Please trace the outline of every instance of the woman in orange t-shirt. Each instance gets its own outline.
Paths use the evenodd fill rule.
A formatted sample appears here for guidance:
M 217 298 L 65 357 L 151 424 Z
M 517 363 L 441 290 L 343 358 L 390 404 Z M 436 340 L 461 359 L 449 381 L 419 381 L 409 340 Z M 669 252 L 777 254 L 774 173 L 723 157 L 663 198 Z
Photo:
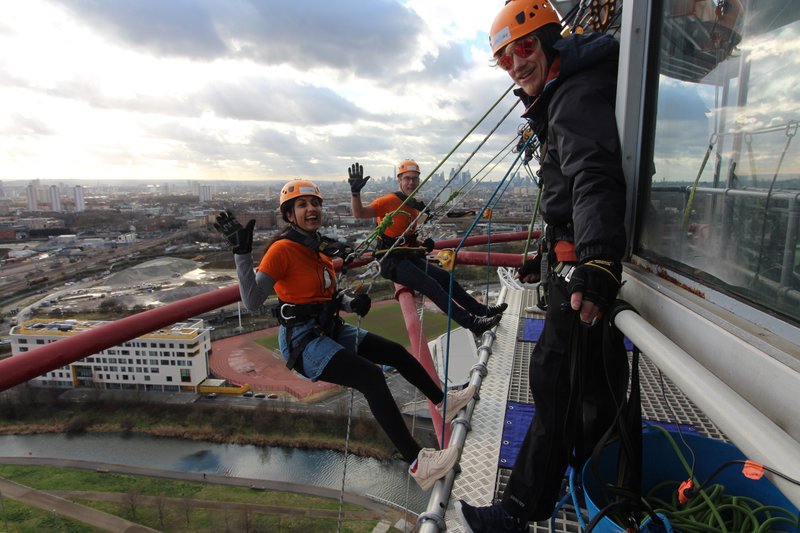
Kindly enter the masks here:
M 281 189 L 280 210 L 283 218 L 289 225 L 272 237 L 257 268 L 253 270 L 252 243 L 254 220 L 243 227 L 228 210 L 219 214 L 215 226 L 227 239 L 233 248 L 242 301 L 248 309 L 258 308 L 273 291 L 281 301 L 277 313 L 280 324 L 279 337 L 280 352 L 290 368 L 315 381 L 320 380 L 356 389 L 364 395 L 375 418 L 410 466 L 409 472 L 425 491 L 452 469 L 459 457 L 456 447 L 444 450 L 422 449 L 408 430 L 384 377 L 381 365 L 391 366 L 435 404 L 442 404 L 444 393 L 414 357 L 399 344 L 343 322 L 338 316 L 339 308 L 365 316 L 371 304 L 367 295 L 337 294 L 334 266 L 329 254 L 341 249 L 341 243 L 334 243 L 318 234 L 322 223 L 322 195 L 316 185 L 306 180 L 293 180 Z M 475 386 L 471 385 L 465 389 L 447 394 L 447 423 L 473 398 Z

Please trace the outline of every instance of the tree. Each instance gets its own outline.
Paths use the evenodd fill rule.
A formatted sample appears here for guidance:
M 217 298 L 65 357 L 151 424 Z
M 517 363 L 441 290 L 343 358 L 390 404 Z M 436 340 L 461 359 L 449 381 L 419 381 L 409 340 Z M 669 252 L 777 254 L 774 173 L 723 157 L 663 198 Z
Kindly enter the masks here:
M 158 517 L 160 529 L 165 530 L 166 501 L 163 496 L 157 496 L 155 501 Z
M 123 500 L 127 508 L 132 519 L 136 519 L 137 514 L 137 510 L 139 503 L 140 499 L 139 494 L 135 489 L 131 489 L 126 492 Z
M 184 498 L 181 503 L 183 508 L 187 525 L 189 525 L 191 521 L 191 514 L 193 507 L 193 501 L 189 498 Z

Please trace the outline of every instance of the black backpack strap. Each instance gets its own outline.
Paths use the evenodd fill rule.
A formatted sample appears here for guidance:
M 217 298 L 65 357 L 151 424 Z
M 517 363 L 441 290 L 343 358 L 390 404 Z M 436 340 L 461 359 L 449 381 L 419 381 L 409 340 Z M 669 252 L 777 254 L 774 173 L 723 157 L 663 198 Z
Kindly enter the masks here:
M 423 211 L 427 205 L 425 203 L 415 198 L 411 198 L 405 203 L 410 207 L 419 211 Z M 393 194 L 402 201 L 406 201 L 407 195 L 406 195 L 400 191 L 397 191 Z
M 343 242 L 316 233 L 312 235 L 304 233 L 298 230 L 293 226 L 289 226 L 280 238 L 285 238 L 301 244 L 318 253 L 321 253 L 329 257 L 339 257 L 343 259 L 347 258 L 353 251 L 352 247 Z

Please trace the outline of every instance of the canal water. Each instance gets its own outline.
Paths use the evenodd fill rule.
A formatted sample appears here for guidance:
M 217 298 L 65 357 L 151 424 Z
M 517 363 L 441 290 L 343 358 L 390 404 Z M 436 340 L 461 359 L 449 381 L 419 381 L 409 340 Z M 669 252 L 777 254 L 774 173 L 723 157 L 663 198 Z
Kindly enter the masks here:
M 68 436 L 61 434 L 50 434 L 15 436 L 0 436 L 0 457 L 31 457 L 81 460 L 151 468 L 170 471 L 192 472 L 297 483 L 327 487 L 337 490 L 341 488 L 345 454 L 324 450 L 312 450 L 227 444 L 217 444 L 143 435 L 126 435 L 111 433 Z M 400 460 L 381 461 L 349 455 L 347 459 L 345 490 L 351 493 L 376 496 L 421 514 L 426 508 L 430 493 L 423 491 L 407 474 L 407 464 Z

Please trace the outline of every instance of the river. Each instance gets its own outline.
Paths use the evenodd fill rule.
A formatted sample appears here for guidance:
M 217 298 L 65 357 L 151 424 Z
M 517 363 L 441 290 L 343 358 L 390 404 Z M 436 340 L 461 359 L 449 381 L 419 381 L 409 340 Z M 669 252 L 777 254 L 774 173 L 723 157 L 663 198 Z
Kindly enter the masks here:
M 341 489 L 344 455 L 340 452 L 228 444 L 217 444 L 143 435 L 127 435 L 109 433 L 72 436 L 60 434 L 47 434 L 16 436 L 0 436 L 0 457 L 32 457 L 80 460 L 151 468 L 169 471 L 192 472 L 297 483 Z M 351 493 L 376 496 L 419 513 L 425 510 L 429 497 L 407 474 L 407 464 L 400 460 L 381 461 L 349 455 L 347 459 L 347 474 L 345 490 Z

